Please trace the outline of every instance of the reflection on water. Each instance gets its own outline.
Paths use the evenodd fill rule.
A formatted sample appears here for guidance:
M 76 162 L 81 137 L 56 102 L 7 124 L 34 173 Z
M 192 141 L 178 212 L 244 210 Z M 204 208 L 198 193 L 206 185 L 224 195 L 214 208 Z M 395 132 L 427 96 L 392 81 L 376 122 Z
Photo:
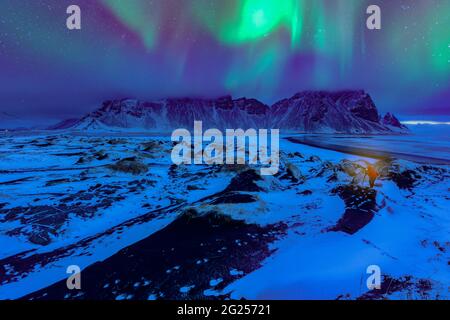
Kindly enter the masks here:
M 343 135 L 321 134 L 306 134 L 300 135 L 314 141 L 335 145 L 358 148 L 368 149 L 380 151 L 392 152 L 432 157 L 450 160 L 450 125 L 418 125 L 414 126 L 410 126 L 411 134 L 407 135 L 392 135 L 388 136 L 384 135 Z

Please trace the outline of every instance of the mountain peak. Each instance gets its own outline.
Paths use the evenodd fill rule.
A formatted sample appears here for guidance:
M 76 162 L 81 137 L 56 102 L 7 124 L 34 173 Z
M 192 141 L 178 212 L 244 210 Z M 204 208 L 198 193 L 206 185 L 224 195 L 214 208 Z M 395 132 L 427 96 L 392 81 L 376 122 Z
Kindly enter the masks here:
M 394 127 L 399 128 L 406 128 L 406 126 L 402 124 L 401 123 L 394 115 L 389 112 L 387 113 L 386 113 L 382 120 L 382 123 L 385 125 Z

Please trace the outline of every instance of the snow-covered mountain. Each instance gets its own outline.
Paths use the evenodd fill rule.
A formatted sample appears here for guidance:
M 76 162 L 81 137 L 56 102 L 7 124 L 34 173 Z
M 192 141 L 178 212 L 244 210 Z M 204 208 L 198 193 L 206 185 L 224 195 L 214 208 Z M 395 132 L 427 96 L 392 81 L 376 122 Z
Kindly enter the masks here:
M 151 102 L 147 102 L 131 99 L 112 100 L 104 102 L 101 107 L 73 124 L 70 128 L 78 130 L 111 130 L 120 129 L 162 131 L 171 131 L 177 128 L 191 128 L 195 120 L 203 121 L 204 127 L 221 129 L 230 128 L 276 128 L 287 130 L 306 132 L 343 133 L 382 133 L 403 132 L 407 130 L 393 115 L 389 114 L 381 118 L 375 105 L 370 96 L 363 91 L 342 91 L 336 92 L 314 91 L 308 91 L 299 93 L 288 99 L 281 100 L 270 107 L 255 99 L 242 98 L 238 99 L 233 99 L 229 96 L 213 99 L 198 99 L 194 98 L 174 99 L 168 99 Z
M 409 129 L 403 124 L 392 114 L 388 112 L 383 118 L 382 120 L 381 120 L 383 124 L 387 126 L 393 130 L 398 130 L 402 131 L 407 130 Z
M 362 91 L 343 91 L 335 92 L 313 91 L 309 91 L 299 93 L 288 99 L 281 100 L 272 106 L 270 118 L 273 124 L 278 127 L 289 130 L 297 130 L 305 132 L 374 133 L 385 133 L 393 131 L 389 126 L 395 126 L 391 123 L 387 124 L 382 122 L 377 109 L 369 94 Z
M 61 130 L 73 127 L 74 125 L 78 124 L 79 120 L 80 119 L 72 118 L 71 119 L 67 119 L 59 122 L 58 123 L 47 128 L 49 130 Z
M 232 128 L 236 127 L 253 128 L 267 127 L 268 121 L 269 107 L 254 99 L 247 99 L 243 98 L 235 100 L 227 96 L 216 99 L 193 99 L 189 98 L 179 99 L 168 99 L 152 102 L 146 102 L 130 99 L 107 101 L 98 109 L 80 120 L 72 128 L 83 130 L 98 130 L 106 127 L 113 128 L 142 129 L 162 131 L 171 131 L 177 128 L 184 127 L 188 128 L 192 126 L 195 120 L 202 120 L 205 127 L 212 128 Z

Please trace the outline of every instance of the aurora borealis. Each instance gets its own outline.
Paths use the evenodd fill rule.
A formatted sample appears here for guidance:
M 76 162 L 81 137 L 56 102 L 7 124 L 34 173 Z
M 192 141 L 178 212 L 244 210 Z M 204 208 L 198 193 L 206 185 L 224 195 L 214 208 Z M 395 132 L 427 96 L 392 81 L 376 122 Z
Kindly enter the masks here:
M 214 97 L 225 95 L 255 97 L 268 104 L 306 89 L 366 89 L 382 111 L 392 111 L 401 115 L 450 115 L 450 0 L 194 0 L 1 0 L 0 8 L 0 110 L 22 114 L 36 114 L 61 118 L 80 115 L 95 108 L 102 100 L 120 97 L 136 97 L 142 99 L 157 99 L 171 96 L 191 96 Z M 78 4 L 82 11 L 82 30 L 70 31 L 65 27 L 66 9 L 69 4 Z M 371 4 L 380 5 L 382 12 L 382 30 L 366 29 L 366 8 Z

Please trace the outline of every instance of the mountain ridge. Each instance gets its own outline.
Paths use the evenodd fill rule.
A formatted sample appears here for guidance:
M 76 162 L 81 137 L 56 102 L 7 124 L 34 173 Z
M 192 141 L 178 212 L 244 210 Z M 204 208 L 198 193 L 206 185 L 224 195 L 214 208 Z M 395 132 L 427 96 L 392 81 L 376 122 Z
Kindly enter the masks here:
M 214 99 L 190 98 L 171 98 L 153 101 L 143 101 L 128 98 L 104 101 L 99 108 L 67 126 L 67 121 L 61 122 L 61 126 L 55 125 L 51 129 L 69 129 L 85 131 L 122 130 L 172 131 L 178 128 L 191 128 L 195 120 L 202 121 L 205 128 L 216 128 L 220 129 L 233 128 L 276 128 L 287 131 L 293 131 L 313 133 L 352 133 L 356 134 L 377 133 L 406 133 L 407 129 L 391 112 L 382 117 L 369 94 L 362 90 L 345 90 L 343 91 L 305 91 L 299 92 L 289 98 L 283 99 L 270 106 L 252 98 L 242 98 L 234 99 L 230 96 L 225 96 Z

